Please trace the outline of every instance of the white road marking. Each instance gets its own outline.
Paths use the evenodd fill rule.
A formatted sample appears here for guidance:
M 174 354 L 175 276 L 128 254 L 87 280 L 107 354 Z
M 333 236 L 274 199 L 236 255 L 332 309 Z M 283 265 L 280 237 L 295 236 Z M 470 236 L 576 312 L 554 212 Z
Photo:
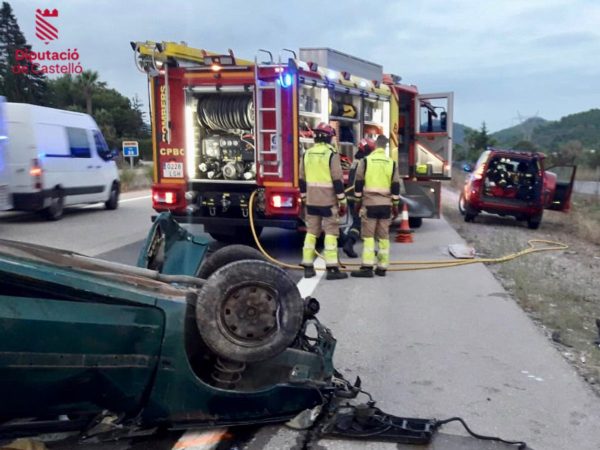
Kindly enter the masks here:
M 119 200 L 119 204 L 134 201 L 142 200 L 151 198 L 151 195 L 144 195 L 146 196 L 137 197 L 122 199 Z M 81 207 L 82 209 L 95 208 L 99 206 L 103 202 L 98 202 L 92 204 L 86 205 Z
M 315 277 L 307 279 L 303 278 L 297 283 L 298 291 L 299 289 L 302 298 L 304 298 L 311 295 L 315 289 L 325 272 L 325 270 L 316 270 L 317 275 Z M 326 269 L 325 261 L 321 258 L 317 258 L 315 262 L 315 268 L 320 269 Z

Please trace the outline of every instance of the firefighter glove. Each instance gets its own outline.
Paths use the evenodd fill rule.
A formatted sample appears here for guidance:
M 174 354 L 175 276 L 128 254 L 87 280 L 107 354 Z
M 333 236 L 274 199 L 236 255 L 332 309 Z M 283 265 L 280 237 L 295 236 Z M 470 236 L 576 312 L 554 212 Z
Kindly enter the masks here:
M 394 219 L 398 217 L 399 213 L 399 208 L 398 204 L 394 204 L 392 207 L 392 219 Z

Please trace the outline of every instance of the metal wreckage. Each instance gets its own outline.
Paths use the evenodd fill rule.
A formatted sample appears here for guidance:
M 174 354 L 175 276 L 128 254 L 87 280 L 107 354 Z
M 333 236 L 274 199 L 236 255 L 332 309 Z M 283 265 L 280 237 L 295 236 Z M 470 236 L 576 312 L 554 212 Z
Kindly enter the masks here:
M 61 431 L 80 431 L 79 439 L 110 440 L 147 433 L 160 428 L 178 429 L 289 422 L 292 427 L 308 429 L 313 440 L 325 437 L 388 441 L 415 444 L 428 444 L 445 421 L 399 417 L 384 413 L 361 387 L 361 380 L 350 383 L 332 366 L 336 342 L 329 329 L 318 321 L 319 302 L 313 298 L 302 299 L 296 286 L 285 271 L 268 262 L 253 248 L 237 245 L 225 247 L 207 257 L 208 240 L 191 234 L 164 212 L 156 218 L 140 254 L 137 267 L 108 262 L 65 251 L 24 243 L 0 240 L 0 417 L 0 438 L 12 438 Z M 364 393 L 367 403 L 359 403 L 356 397 Z M 503 441 L 525 448 L 524 443 Z

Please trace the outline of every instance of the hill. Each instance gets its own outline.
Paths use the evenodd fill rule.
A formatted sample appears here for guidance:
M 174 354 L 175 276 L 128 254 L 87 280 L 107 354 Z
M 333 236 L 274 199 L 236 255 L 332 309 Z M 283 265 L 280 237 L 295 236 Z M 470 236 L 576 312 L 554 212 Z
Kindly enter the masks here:
M 531 118 L 518 125 L 490 134 L 497 142 L 497 147 L 513 147 L 520 141 L 529 141 L 540 150 L 546 152 L 559 151 L 567 142 L 579 141 L 584 149 L 600 149 L 600 109 L 591 109 L 591 110 L 566 116 L 557 121 L 548 121 L 540 117 Z
M 546 120 L 539 117 L 532 117 L 519 124 L 496 132 L 491 134 L 492 138 L 496 140 L 499 147 L 514 147 L 518 142 L 523 141 L 531 140 L 534 132 L 538 127 L 550 123 Z
M 463 146 L 465 142 L 465 138 L 466 134 L 469 130 L 473 130 L 473 129 L 465 125 L 458 123 L 455 122 L 453 125 L 453 143 L 459 145 Z

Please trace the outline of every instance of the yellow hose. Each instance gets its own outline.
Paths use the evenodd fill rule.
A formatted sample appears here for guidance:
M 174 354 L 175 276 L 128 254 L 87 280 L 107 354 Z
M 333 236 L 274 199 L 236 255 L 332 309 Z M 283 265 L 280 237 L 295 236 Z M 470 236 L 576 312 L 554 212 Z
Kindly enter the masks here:
M 388 271 L 402 271 L 421 270 L 451 267 L 479 263 L 485 263 L 489 264 L 506 262 L 525 255 L 538 252 L 564 250 L 568 248 L 568 245 L 555 241 L 536 239 L 532 239 L 527 242 L 528 247 L 520 251 L 505 256 L 494 258 L 478 258 L 459 260 L 408 261 L 391 261 Z M 303 266 L 286 263 L 276 259 L 269 254 L 264 248 L 260 242 L 255 228 L 254 219 L 254 203 L 256 191 L 251 194 L 249 201 L 249 216 L 251 231 L 257 247 L 268 260 L 275 264 L 285 268 L 297 270 L 304 270 Z M 348 263 L 340 260 L 341 271 L 351 272 L 351 269 L 346 269 L 345 266 L 350 266 L 354 267 L 362 265 L 358 263 Z M 546 244 L 546 246 L 536 247 L 539 244 Z M 321 268 L 314 268 L 317 270 L 326 270 Z M 410 266 L 408 267 L 393 267 L 395 266 Z

